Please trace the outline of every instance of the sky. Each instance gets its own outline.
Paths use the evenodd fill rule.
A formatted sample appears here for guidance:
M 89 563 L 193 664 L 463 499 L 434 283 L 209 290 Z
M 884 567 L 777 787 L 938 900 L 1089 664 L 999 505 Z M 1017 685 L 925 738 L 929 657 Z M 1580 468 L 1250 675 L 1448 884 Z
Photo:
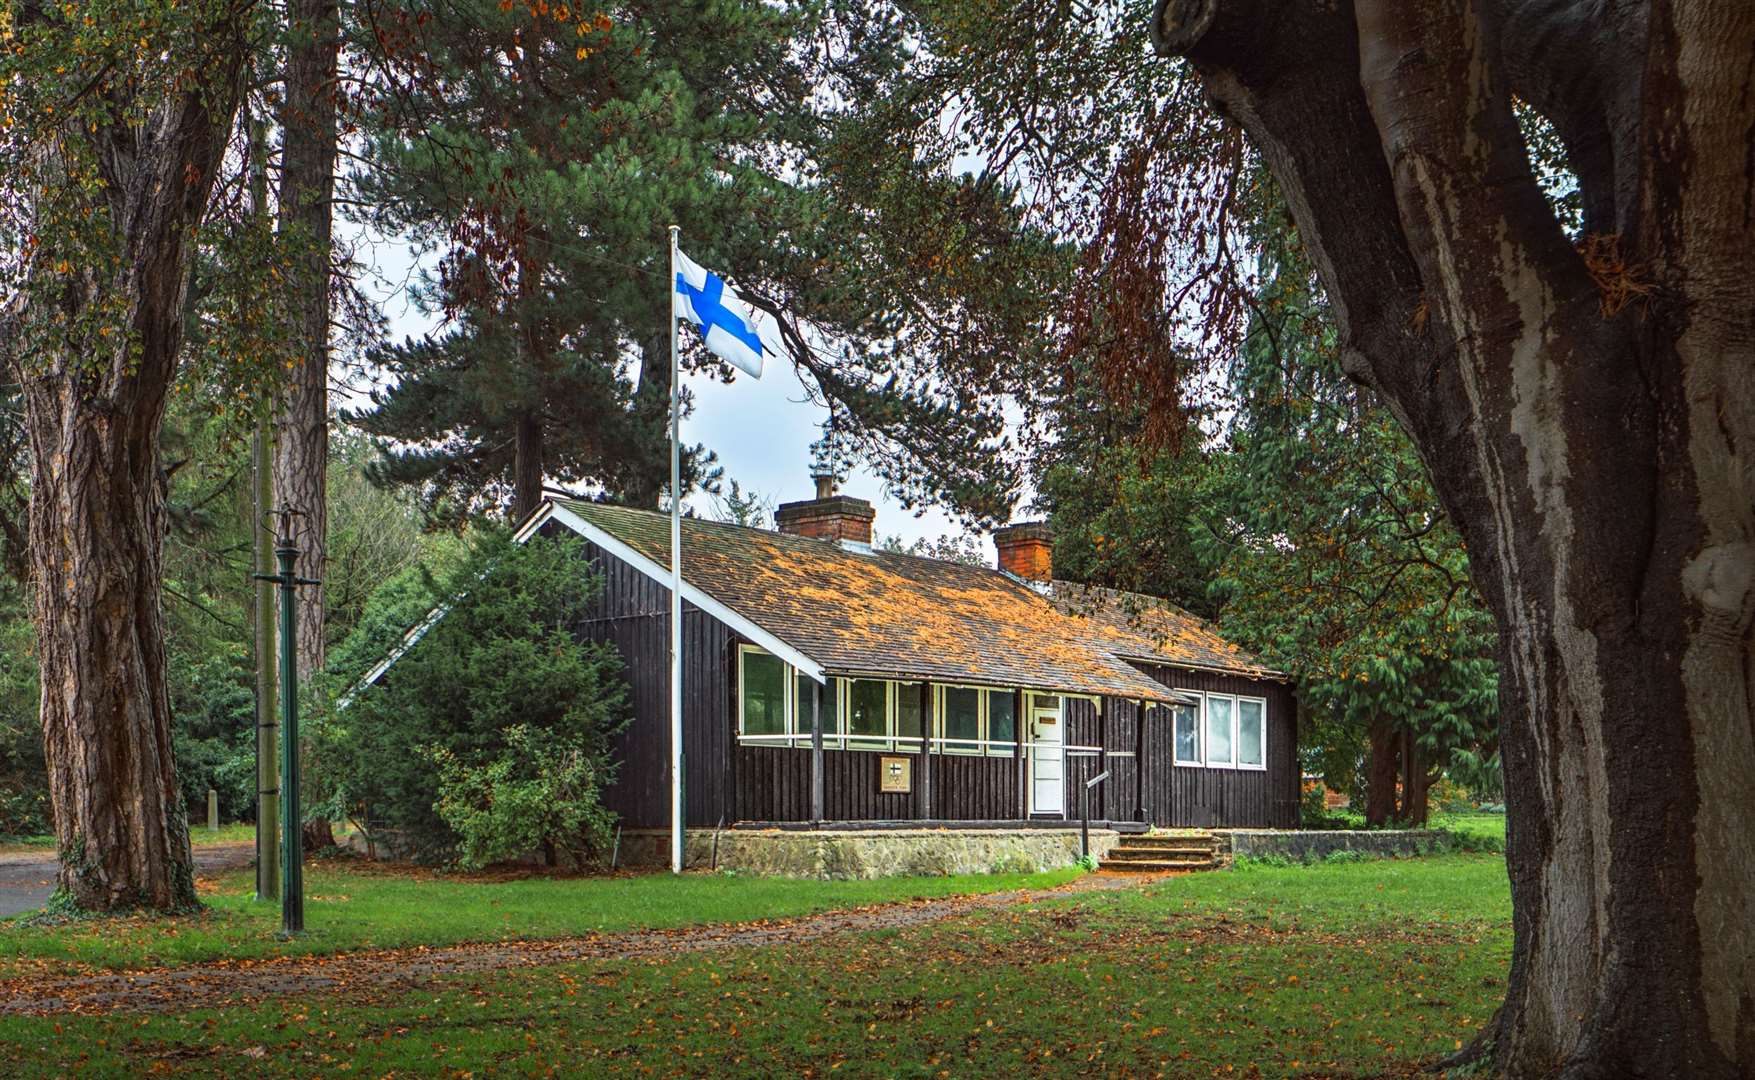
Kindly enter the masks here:
M 685 383 L 695 395 L 694 413 L 683 421 L 683 443 L 701 442 L 717 453 L 727 480 L 735 479 L 745 491 L 764 497 L 772 505 L 814 497 L 814 482 L 809 475 L 810 444 L 818 438 L 828 410 L 811 402 L 791 364 L 768 365 L 760 381 L 741 374 L 729 385 L 706 373 L 684 374 Z M 417 309 L 408 293 L 415 258 L 405 242 L 361 236 L 355 251 L 367 270 L 359 287 L 378 302 L 388 322 L 388 335 L 394 340 L 426 334 L 437 322 Z M 881 481 L 867 469 L 855 465 L 839 492 L 870 501 L 875 506 L 874 540 L 896 535 L 905 543 L 963 533 L 962 527 L 949 515 L 935 507 L 917 515 L 886 496 Z M 699 493 L 684 504 L 700 516 L 717 516 L 713 498 Z M 730 278 L 735 280 L 735 268 L 710 267 Z M 985 545 L 990 559 L 995 555 L 990 541 Z

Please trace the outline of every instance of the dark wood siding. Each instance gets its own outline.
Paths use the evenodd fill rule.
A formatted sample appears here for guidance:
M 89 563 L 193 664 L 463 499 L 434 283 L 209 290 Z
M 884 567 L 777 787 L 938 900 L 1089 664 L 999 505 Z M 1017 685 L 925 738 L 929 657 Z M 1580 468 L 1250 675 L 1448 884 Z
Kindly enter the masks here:
M 739 784 L 736 801 L 736 819 L 742 821 L 811 821 L 810 796 L 811 749 L 807 748 L 739 746 L 736 751 Z M 846 821 L 910 820 L 916 817 L 920 782 L 920 755 L 903 754 L 913 760 L 913 793 L 884 793 L 880 791 L 880 760 L 889 754 L 876 751 L 824 749 L 824 819 Z
M 669 590 L 630 565 L 586 542 L 583 555 L 603 578 L 602 593 L 576 629 L 583 639 L 612 642 L 623 660 L 634 718 L 617 740 L 618 779 L 605 794 L 605 803 L 630 827 L 659 827 L 670 822 L 669 653 Z M 691 825 L 712 825 L 727 819 L 732 778 L 728 766 L 732 630 L 686 602 L 684 606 L 684 674 L 685 820 Z
M 1017 816 L 1019 772 L 1014 756 L 980 756 L 964 754 L 934 753 L 933 758 L 932 817 L 944 820 L 993 820 L 1012 819 Z
M 1266 698 L 1267 704 L 1267 767 L 1265 771 L 1178 766 L 1174 765 L 1170 709 L 1150 707 L 1146 715 L 1143 795 L 1149 821 L 1159 826 L 1292 828 L 1298 826 L 1300 772 L 1298 768 L 1296 698 L 1287 684 L 1155 665 L 1139 665 L 1148 675 L 1173 688 Z

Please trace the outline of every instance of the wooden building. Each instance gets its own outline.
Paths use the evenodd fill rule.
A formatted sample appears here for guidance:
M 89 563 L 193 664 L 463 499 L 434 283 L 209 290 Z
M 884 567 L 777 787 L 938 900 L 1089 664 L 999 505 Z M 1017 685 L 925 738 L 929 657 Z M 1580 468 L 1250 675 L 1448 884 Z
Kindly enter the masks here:
M 925 822 L 968 825 L 1077 819 L 1085 780 L 1107 771 L 1109 779 L 1092 789 L 1092 819 L 1174 826 L 1296 826 L 1299 803 L 1296 705 L 1289 684 L 1188 614 L 1152 598 L 1054 581 L 1047 529 L 1036 523 L 999 530 L 1000 569 L 873 551 L 871 504 L 819 488 L 818 499 L 781 506 L 777 532 L 696 520 L 683 521 L 685 819 L 690 827 Z M 549 500 L 523 527 L 520 538 L 573 533 L 604 589 L 578 633 L 615 644 L 625 661 L 635 716 L 619 743 L 620 772 L 605 801 L 634 829 L 669 825 L 669 520 L 664 514 L 569 500 Z

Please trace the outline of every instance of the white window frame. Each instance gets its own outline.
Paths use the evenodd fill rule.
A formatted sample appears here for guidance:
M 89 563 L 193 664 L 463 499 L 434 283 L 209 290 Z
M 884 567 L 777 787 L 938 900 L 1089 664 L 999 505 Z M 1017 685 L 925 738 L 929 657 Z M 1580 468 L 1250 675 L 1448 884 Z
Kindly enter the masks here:
M 1267 771 L 1269 756 L 1269 744 L 1268 703 L 1265 698 L 1248 695 L 1236 695 L 1235 700 L 1232 748 L 1236 761 L 1235 768 L 1242 771 Z M 1261 760 L 1259 764 L 1242 763 L 1240 754 L 1241 740 L 1241 705 L 1246 702 L 1260 704 L 1260 736 Z
M 897 712 L 896 707 L 897 683 L 892 680 L 839 678 L 840 685 L 837 690 L 838 738 L 841 749 L 869 752 L 892 752 L 896 749 L 897 729 Z M 885 687 L 884 730 L 881 735 L 855 735 L 851 730 L 850 723 L 852 698 L 851 687 L 854 682 L 877 682 Z M 825 735 L 825 747 L 829 741 Z
M 1200 703 L 1196 710 L 1197 736 L 1199 741 L 1198 760 L 1186 760 L 1179 757 L 1176 746 L 1173 711 L 1171 736 L 1173 764 L 1182 767 L 1198 767 L 1237 771 L 1267 772 L 1270 752 L 1269 743 L 1269 706 L 1267 698 L 1253 695 L 1210 692 L 1200 692 Z M 1231 706 L 1230 742 L 1232 760 L 1215 762 L 1210 759 L 1208 734 L 1209 704 L 1214 699 L 1226 700 Z M 1261 711 L 1261 742 L 1262 760 L 1259 765 L 1240 762 L 1241 705 L 1245 702 L 1259 704 Z
M 940 753 L 974 756 L 983 756 L 987 749 L 988 724 L 986 691 L 990 688 L 965 684 L 946 684 L 940 683 L 933 686 L 933 710 L 932 739 Z M 969 690 L 976 694 L 977 706 L 977 724 L 975 746 L 965 740 L 949 741 L 946 732 L 947 707 L 946 702 L 946 692 L 951 689 Z
M 1016 757 L 1019 744 L 1026 741 L 1024 734 L 1027 719 L 1019 714 L 1016 691 L 999 688 L 984 688 L 981 695 L 981 731 L 984 742 L 982 750 L 987 757 Z M 991 726 L 991 702 L 994 694 L 1003 695 L 1011 699 L 1013 712 L 1013 739 L 1008 741 L 994 741 Z
M 1235 770 L 1236 742 L 1237 711 L 1235 695 L 1219 693 L 1205 693 L 1203 697 L 1201 723 L 1203 759 L 1206 767 L 1212 769 Z M 1210 736 L 1211 723 L 1210 707 L 1213 700 L 1222 700 L 1228 702 L 1231 708 L 1229 744 L 1231 752 L 1231 761 L 1216 761 L 1212 759 Z
M 796 683 L 796 669 L 776 654 L 757 645 L 741 644 L 738 651 L 737 690 L 737 735 L 739 742 L 759 746 L 794 746 L 796 735 L 794 700 Z M 781 661 L 783 673 L 783 731 L 779 733 L 747 733 L 745 727 L 747 714 L 745 660 L 751 654 L 767 656 Z
M 1173 704 L 1168 707 L 1172 721 L 1170 733 L 1174 766 L 1195 768 L 1204 767 L 1206 743 L 1205 734 L 1205 698 L 1202 694 L 1201 701 L 1192 705 L 1181 705 Z M 1176 729 L 1177 714 L 1183 709 L 1187 709 L 1193 718 L 1195 729 L 1195 747 L 1194 758 L 1181 758 Z
M 845 697 L 844 679 L 825 677 L 820 684 L 826 695 L 832 686 L 834 695 L 833 707 L 825 711 L 823 718 L 824 727 L 822 741 L 825 750 L 844 749 L 845 729 L 843 712 Z M 809 677 L 794 667 L 789 689 L 792 696 L 788 713 L 795 736 L 788 745 L 809 748 L 813 744 L 809 718 L 802 711 L 806 704 L 797 701 L 798 679 Z

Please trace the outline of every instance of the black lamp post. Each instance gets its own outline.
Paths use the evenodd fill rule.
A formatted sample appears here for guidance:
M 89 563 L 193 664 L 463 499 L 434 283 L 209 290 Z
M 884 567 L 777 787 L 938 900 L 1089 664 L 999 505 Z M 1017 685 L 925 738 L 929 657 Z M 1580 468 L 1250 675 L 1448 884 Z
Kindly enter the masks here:
M 274 512 L 280 519 L 275 551 L 280 569 L 277 575 L 254 575 L 256 579 L 274 582 L 280 586 L 280 695 L 282 742 L 281 766 L 282 878 L 281 898 L 284 935 L 303 933 L 304 925 L 302 878 L 302 818 L 300 798 L 296 632 L 296 586 L 320 584 L 320 580 L 297 577 L 294 569 L 299 550 L 295 543 L 293 519 L 303 513 L 284 506 Z

